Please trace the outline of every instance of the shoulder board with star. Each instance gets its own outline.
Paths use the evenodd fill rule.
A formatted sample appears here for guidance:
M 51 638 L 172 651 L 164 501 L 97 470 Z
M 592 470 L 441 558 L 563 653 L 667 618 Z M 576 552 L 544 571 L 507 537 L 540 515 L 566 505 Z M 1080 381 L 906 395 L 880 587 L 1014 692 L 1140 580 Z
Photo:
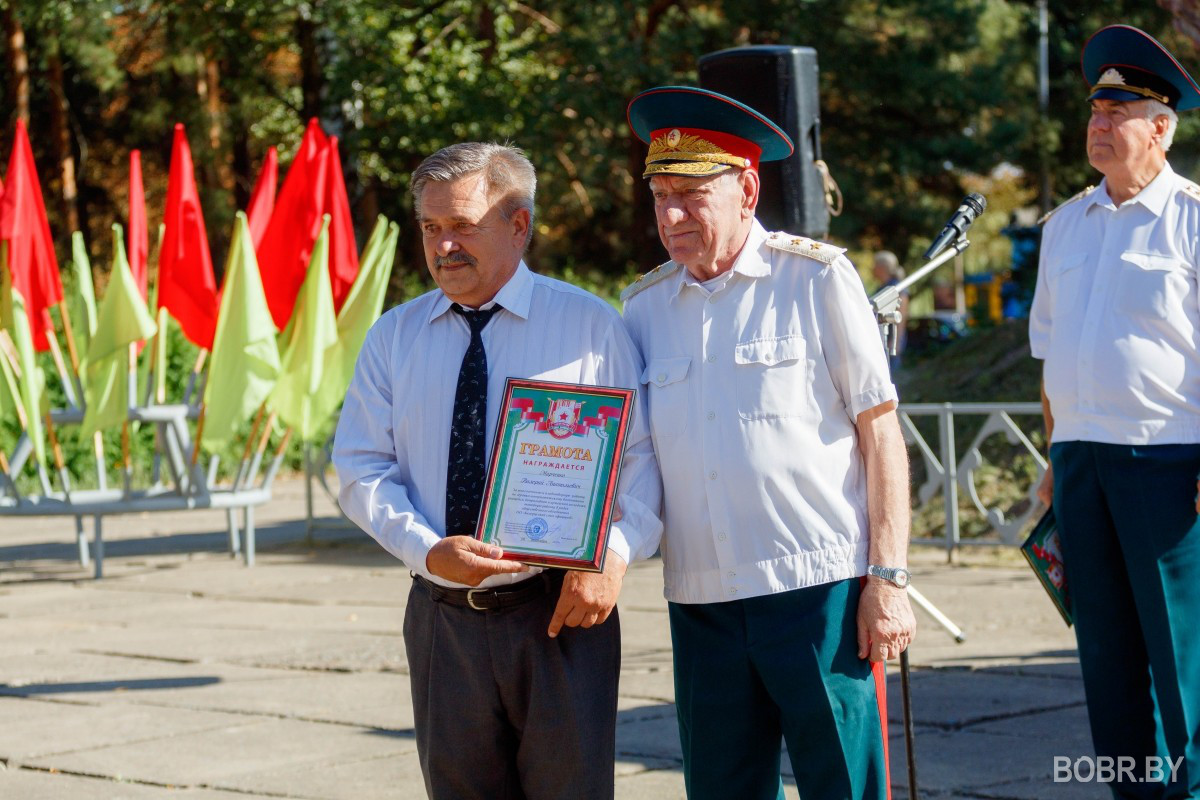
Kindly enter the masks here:
M 626 303 L 630 299 L 639 293 L 670 276 L 677 270 L 678 266 L 674 261 L 668 261 L 643 275 L 623 290 L 620 296 L 622 303 Z
M 826 264 L 831 264 L 841 255 L 845 252 L 845 248 L 838 247 L 806 237 L 792 235 L 785 232 L 774 232 L 769 235 L 766 241 L 767 245 L 772 248 L 805 256 Z
M 1038 219 L 1036 224 L 1040 226 L 1044 225 L 1053 215 L 1063 208 L 1083 198 L 1096 187 L 1092 185 L 1090 185 L 1058 206 L 1048 212 Z
M 1181 192 L 1194 200 L 1200 201 L 1200 185 L 1197 184 L 1189 180 L 1184 182 Z

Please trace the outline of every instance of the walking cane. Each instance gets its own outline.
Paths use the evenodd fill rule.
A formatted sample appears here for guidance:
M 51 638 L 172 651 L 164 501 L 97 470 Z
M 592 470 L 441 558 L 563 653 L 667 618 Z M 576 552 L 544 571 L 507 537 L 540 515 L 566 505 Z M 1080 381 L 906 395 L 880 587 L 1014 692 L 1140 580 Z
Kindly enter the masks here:
M 907 647 L 900 655 L 901 683 L 905 746 L 907 759 L 908 793 L 909 800 L 918 800 L 917 790 L 916 765 L 914 749 L 914 732 L 911 699 L 909 662 Z

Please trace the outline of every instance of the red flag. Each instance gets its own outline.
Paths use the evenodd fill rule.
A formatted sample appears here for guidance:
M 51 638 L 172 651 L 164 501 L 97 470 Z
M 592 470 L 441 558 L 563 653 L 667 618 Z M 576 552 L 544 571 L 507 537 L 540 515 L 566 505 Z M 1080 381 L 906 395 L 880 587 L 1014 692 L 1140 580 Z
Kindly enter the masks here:
M 328 172 L 324 211 L 331 216 L 329 231 L 329 267 L 332 291 L 336 312 L 340 310 L 358 273 L 359 263 L 348 197 L 339 154 L 337 137 L 331 137 L 328 146 Z
M 174 140 L 168 182 L 164 235 L 159 259 L 158 306 L 167 308 L 179 323 L 185 336 L 200 348 L 211 349 L 219 305 L 207 236 L 195 180 L 190 150 L 183 125 L 176 123 L 174 131 Z
M 257 250 L 265 234 L 275 203 L 278 169 L 277 147 L 272 146 L 268 150 L 260 173 L 255 185 L 247 210 L 248 224 L 253 246 Z
M 274 324 L 281 330 L 285 328 L 291 316 L 297 295 L 304 280 L 313 245 L 321 229 L 326 189 L 328 159 L 325 152 L 329 142 L 314 117 L 309 122 L 298 152 L 286 176 L 261 244 L 257 249 L 261 276 Z
M 36 351 L 49 350 L 47 334 L 53 327 L 47 308 L 62 301 L 63 293 L 58 266 L 27 131 L 23 122 L 18 118 L 6 180 L 6 190 L 0 203 L 0 239 L 7 241 L 9 266 L 14 287 L 24 299 Z
M 147 300 L 148 226 L 141 163 L 141 152 L 135 149 L 130 152 L 129 190 L 128 236 L 127 248 L 130 268 L 137 284 L 143 300 Z

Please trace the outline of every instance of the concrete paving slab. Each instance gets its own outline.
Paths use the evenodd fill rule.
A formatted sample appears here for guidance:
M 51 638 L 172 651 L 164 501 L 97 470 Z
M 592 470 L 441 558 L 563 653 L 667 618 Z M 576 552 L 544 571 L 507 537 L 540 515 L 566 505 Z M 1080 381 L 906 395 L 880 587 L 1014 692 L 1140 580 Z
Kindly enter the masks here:
M 151 692 L 125 692 L 121 698 L 127 701 L 174 707 L 210 710 L 309 721 L 362 726 L 391 731 L 412 731 L 413 719 L 409 680 L 407 675 L 379 673 L 355 673 L 311 674 L 254 669 L 250 673 L 266 673 L 256 680 L 222 681 L 214 685 L 163 689 Z M 215 672 L 219 673 L 231 668 L 222 664 Z
M 34 698 L 0 697 L 0 759 L 10 764 L 27 764 L 52 768 L 65 766 L 61 760 L 73 753 L 87 752 L 106 747 L 127 747 L 134 750 L 155 749 L 146 745 L 204 731 L 219 730 L 232 724 L 244 721 L 244 717 L 215 712 L 159 708 L 137 705 L 126 705 L 116 709 L 108 705 L 53 701 Z M 105 769 L 77 770 L 96 775 L 113 775 Z
M 350 726 L 256 718 L 240 715 L 221 715 L 223 724 L 216 727 L 155 738 L 152 746 L 137 742 L 82 749 L 25 759 L 25 763 L 38 767 L 94 775 L 112 775 L 127 780 L 179 786 L 198 786 L 223 789 L 238 788 L 252 775 L 267 773 L 285 775 L 296 769 L 333 765 L 347 760 L 415 751 L 415 740 L 409 737 Z M 283 780 L 278 786 L 260 786 L 256 790 L 264 794 L 289 795 Z M 154 709 L 135 707 L 139 711 L 173 715 L 198 714 L 178 709 Z
M 1098 798 L 1106 795 L 1097 792 L 1095 785 L 1057 784 L 1053 782 L 1053 756 L 1058 753 L 1055 745 L 1043 739 L 989 733 L 971 729 L 952 733 L 936 731 L 919 731 L 914 740 L 918 760 L 918 784 L 921 791 L 932 795 L 1009 797 L 1024 796 L 1044 798 Z M 896 761 L 893 773 L 893 783 L 904 783 L 903 761 Z M 1016 790 L 1041 792 L 1033 795 L 1012 795 L 1007 792 Z M 894 753 L 903 754 L 902 746 L 896 747 L 897 740 L 892 738 Z
M 260 791 L 281 792 L 288 798 L 310 798 L 314 800 L 395 800 L 399 798 L 418 798 L 424 796 L 423 780 L 418 762 L 413 752 L 399 752 L 395 754 L 378 757 L 346 760 L 312 766 L 290 767 L 238 776 L 224 782 L 240 791 Z
M 269 800 L 268 796 L 206 789 L 186 789 L 122 782 L 109 779 L 13 768 L 6 770 L 0 769 L 0 797 L 16 800 L 133 800 Z
M 1078 682 L 992 674 L 986 668 L 977 670 L 918 670 L 911 674 L 911 692 L 914 723 L 946 730 L 955 730 L 995 720 L 1022 716 L 1036 711 L 1069 706 L 1082 706 L 1084 702 L 1082 683 Z M 889 670 L 888 683 L 889 720 L 897 724 L 904 720 L 899 669 Z
M 686 800 L 686 795 L 682 771 L 678 769 L 655 769 L 624 775 L 618 774 L 616 781 L 616 797 L 625 800 Z M 785 796 L 786 800 L 799 800 L 799 795 L 793 783 L 784 781 Z

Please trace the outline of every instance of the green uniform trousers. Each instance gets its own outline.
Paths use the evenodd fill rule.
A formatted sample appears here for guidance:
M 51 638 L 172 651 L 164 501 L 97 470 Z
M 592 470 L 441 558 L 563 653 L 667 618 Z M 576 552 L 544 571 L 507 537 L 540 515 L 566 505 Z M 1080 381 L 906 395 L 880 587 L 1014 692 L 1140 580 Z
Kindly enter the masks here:
M 1071 597 L 1093 742 L 1098 756 L 1132 759 L 1133 772 L 1121 774 L 1111 786 L 1115 798 L 1200 798 L 1200 580 L 1200 526 L 1195 509 L 1200 458 L 1200 444 L 1135 446 L 1075 441 L 1053 444 L 1050 451 L 1055 482 L 1053 502 L 1062 544 L 1066 580 Z M 1168 770 L 1160 782 L 1147 767 L 1147 759 L 1181 761 L 1172 781 Z
M 879 800 L 888 796 L 885 689 L 882 666 L 857 658 L 856 615 L 861 581 L 857 578 L 770 595 L 712 604 L 668 604 L 674 650 L 675 690 L 687 793 L 690 800 L 772 800 L 783 797 L 780 778 L 781 738 L 786 742 L 800 795 L 806 800 Z

